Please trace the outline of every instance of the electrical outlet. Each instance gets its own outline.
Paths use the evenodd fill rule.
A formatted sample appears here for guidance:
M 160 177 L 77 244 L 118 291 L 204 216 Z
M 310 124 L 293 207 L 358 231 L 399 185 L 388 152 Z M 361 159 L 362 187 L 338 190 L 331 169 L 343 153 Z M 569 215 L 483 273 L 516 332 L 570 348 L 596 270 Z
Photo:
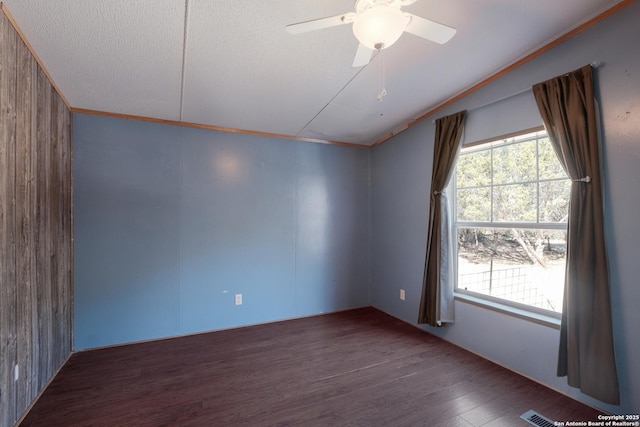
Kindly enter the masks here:
M 18 381 L 19 377 L 20 369 L 19 371 L 19 366 L 17 363 L 14 367 L 14 382 Z
M 405 299 L 405 291 L 404 289 L 400 289 L 400 299 L 404 301 Z
M 242 305 L 242 294 L 235 294 L 235 305 Z

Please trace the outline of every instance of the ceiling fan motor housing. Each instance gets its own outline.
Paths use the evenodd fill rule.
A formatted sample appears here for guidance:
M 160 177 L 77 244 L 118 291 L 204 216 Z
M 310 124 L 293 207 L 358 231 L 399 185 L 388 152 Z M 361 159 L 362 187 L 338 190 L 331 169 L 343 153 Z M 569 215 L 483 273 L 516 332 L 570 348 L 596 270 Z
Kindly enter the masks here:
M 354 20 L 352 29 L 355 36 L 360 42 L 370 49 L 374 49 L 379 50 L 390 46 L 397 41 L 404 31 L 410 21 L 411 17 L 400 10 L 399 4 L 385 0 L 357 0 L 356 5 L 356 11 L 357 15 Z

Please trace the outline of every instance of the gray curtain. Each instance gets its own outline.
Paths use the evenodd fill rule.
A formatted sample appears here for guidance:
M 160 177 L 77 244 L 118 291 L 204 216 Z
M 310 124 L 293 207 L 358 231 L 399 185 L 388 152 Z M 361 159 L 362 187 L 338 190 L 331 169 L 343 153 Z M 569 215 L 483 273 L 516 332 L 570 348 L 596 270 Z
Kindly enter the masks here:
M 592 66 L 588 65 L 570 73 L 533 86 L 533 92 L 544 123 L 555 151 L 569 176 L 573 180 L 569 208 L 566 272 L 557 376 L 566 376 L 569 385 L 580 389 L 586 394 L 608 403 L 619 404 L 619 388 L 614 354 L 607 254 L 605 244 L 603 202 L 596 105 L 594 95 Z
M 450 178 L 456 158 L 460 150 L 460 141 L 462 136 L 466 110 L 437 120 L 436 125 L 433 166 L 431 184 L 426 256 L 418 323 L 424 323 L 434 326 L 440 326 L 444 323 L 453 322 L 453 290 L 451 238 L 450 234 L 448 205 L 444 191 Z

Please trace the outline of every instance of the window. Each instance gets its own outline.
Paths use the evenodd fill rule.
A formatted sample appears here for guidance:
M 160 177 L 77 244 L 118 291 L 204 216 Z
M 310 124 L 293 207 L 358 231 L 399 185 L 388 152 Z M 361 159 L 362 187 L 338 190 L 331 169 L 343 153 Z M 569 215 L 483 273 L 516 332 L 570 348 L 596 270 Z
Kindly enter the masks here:
M 534 311 L 544 310 L 559 313 L 562 309 L 566 252 L 566 228 L 571 183 L 556 156 L 545 131 L 541 130 L 463 148 L 458 159 L 453 183 L 455 187 L 455 229 L 457 237 L 457 291 L 483 297 Z

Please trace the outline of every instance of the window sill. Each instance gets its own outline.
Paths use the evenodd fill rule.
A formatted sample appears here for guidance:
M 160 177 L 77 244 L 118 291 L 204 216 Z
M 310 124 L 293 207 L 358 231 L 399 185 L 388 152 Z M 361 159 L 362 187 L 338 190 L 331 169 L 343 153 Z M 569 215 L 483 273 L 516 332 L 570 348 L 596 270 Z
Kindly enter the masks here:
M 551 315 L 547 315 L 526 310 L 471 295 L 464 293 L 456 292 L 453 297 L 457 300 L 491 310 L 519 318 L 526 320 L 559 330 L 560 326 L 561 320 Z

